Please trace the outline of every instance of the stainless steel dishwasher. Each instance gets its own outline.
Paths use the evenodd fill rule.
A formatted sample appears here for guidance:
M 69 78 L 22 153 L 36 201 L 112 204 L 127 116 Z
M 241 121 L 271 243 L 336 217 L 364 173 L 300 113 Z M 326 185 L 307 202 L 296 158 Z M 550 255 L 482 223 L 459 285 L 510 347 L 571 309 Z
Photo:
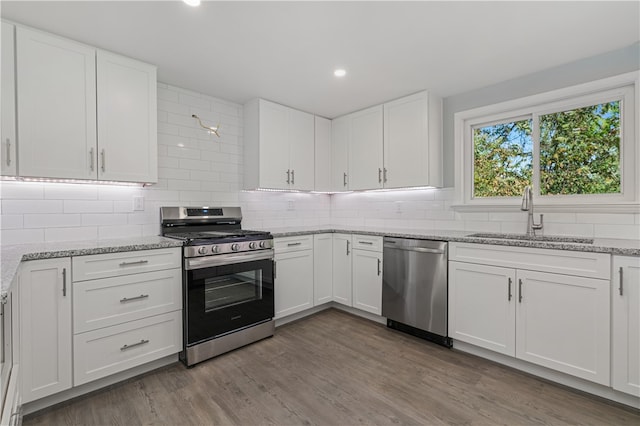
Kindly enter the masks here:
M 387 326 L 451 347 L 451 341 L 447 332 L 448 276 L 447 271 L 448 243 L 438 241 L 385 237 L 383 249 L 383 270 L 382 315 L 387 318 Z

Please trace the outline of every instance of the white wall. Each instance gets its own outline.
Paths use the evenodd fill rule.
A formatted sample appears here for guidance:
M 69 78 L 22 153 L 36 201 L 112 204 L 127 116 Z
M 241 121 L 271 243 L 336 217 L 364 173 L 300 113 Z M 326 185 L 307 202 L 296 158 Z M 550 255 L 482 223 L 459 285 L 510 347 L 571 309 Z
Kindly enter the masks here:
M 355 193 L 328 195 L 323 194 L 241 191 L 243 170 L 242 143 L 242 105 L 160 83 L 158 87 L 158 105 L 159 183 L 147 188 L 118 186 L 15 182 L 4 181 L 0 186 L 1 208 L 0 224 L 2 244 L 104 239 L 159 234 L 159 207 L 170 205 L 241 205 L 244 217 L 243 226 L 248 229 L 274 229 L 292 226 L 345 227 L 373 227 L 379 229 L 467 230 L 478 231 L 525 232 L 527 213 L 459 213 L 451 209 L 453 190 L 449 189 Z M 545 215 L 545 233 L 550 234 L 611 238 L 640 238 L 640 214 L 603 214 L 559 213 Z M 200 128 L 192 117 L 195 112 L 207 123 L 220 125 L 221 138 L 216 138 Z M 144 197 L 144 211 L 133 211 L 133 197 Z

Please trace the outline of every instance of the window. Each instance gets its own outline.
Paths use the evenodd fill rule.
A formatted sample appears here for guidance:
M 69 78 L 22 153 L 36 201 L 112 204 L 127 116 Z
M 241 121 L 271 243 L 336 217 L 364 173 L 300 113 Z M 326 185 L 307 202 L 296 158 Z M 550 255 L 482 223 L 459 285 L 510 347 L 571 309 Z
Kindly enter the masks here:
M 638 198 L 636 183 L 638 179 L 635 130 L 636 122 L 635 107 L 636 73 L 606 80 L 463 112 L 456 114 L 456 158 L 464 160 L 458 167 L 456 186 L 463 206 L 514 205 L 514 197 L 520 197 L 526 186 L 533 186 L 537 204 L 569 207 L 579 205 L 607 205 L 624 204 L 637 206 Z

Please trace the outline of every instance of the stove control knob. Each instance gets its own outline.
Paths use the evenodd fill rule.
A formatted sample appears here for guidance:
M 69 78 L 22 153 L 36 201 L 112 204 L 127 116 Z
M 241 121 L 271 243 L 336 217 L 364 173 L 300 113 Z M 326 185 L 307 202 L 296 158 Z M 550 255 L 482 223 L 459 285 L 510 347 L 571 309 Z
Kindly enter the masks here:
M 211 252 L 214 253 L 218 253 L 219 251 L 219 250 L 218 246 L 214 245 L 211 248 Z
M 202 255 L 206 254 L 208 252 L 208 248 L 204 246 L 198 248 L 198 253 Z
M 233 243 L 231 246 L 232 251 L 238 251 L 239 249 L 239 244 L 237 243 Z
M 266 248 L 266 242 L 264 241 L 260 241 L 259 243 L 259 247 L 262 248 Z
M 256 249 L 256 243 L 254 242 L 250 242 L 249 244 L 249 248 L 252 249 Z

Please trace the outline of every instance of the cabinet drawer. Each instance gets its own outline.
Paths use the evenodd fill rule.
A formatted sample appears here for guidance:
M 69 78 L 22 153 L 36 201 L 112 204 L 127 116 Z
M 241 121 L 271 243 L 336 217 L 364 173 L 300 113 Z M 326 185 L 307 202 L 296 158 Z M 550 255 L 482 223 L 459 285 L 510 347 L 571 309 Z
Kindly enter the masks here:
M 80 333 L 181 309 L 182 284 L 182 273 L 181 269 L 164 270 L 74 283 L 73 290 L 74 334 Z
M 163 357 L 180 352 L 182 348 L 182 310 L 173 312 L 80 334 L 74 336 L 74 385 L 78 386 Z
M 493 245 L 462 243 L 450 243 L 449 248 L 449 260 L 471 263 L 491 265 L 546 272 L 603 279 L 610 279 L 610 254 L 563 250 L 543 249 Z
M 357 234 L 353 234 L 353 248 L 356 249 L 367 250 L 371 251 L 382 252 L 383 248 L 383 238 L 378 236 L 361 235 Z
M 274 239 L 274 247 L 275 253 L 281 253 L 293 251 L 304 250 L 308 250 L 313 248 L 313 235 L 306 235 L 302 236 L 290 237 L 278 238 Z
M 152 271 L 176 268 L 181 268 L 181 248 L 176 248 L 148 250 L 129 252 L 124 252 L 85 256 L 73 257 L 72 259 L 73 281 L 83 281 L 92 279 L 105 278 Z

